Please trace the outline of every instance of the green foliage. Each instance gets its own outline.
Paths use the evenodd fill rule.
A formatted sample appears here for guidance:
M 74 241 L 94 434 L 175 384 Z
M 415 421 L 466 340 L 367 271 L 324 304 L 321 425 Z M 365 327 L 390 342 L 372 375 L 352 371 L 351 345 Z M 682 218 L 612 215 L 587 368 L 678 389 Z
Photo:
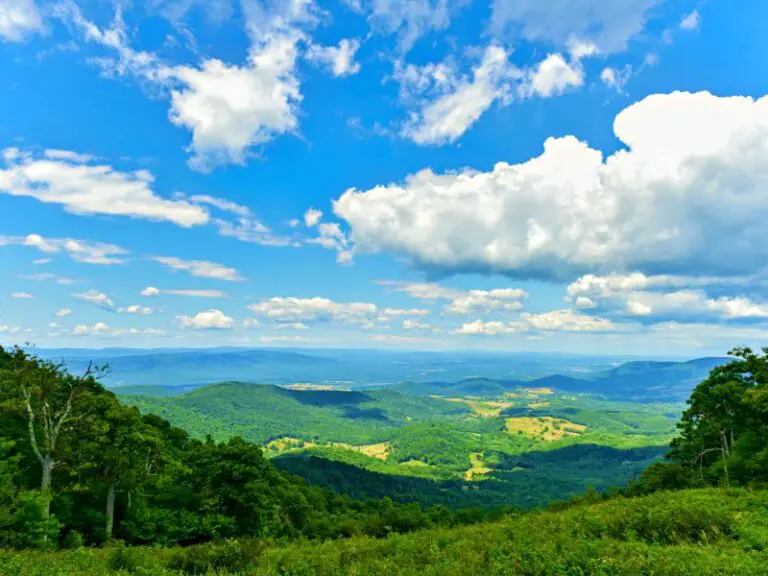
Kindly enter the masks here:
M 54 546 L 61 526 L 58 520 L 48 512 L 49 496 L 37 491 L 27 491 L 19 494 L 14 504 L 15 510 L 9 528 L 8 543 L 12 546 L 20 548 L 31 547 L 42 548 Z
M 759 491 L 707 489 L 664 492 L 637 498 L 618 497 L 607 501 L 587 502 L 558 511 L 536 512 L 472 526 L 432 529 L 384 538 L 358 537 L 323 542 L 259 540 L 222 541 L 178 549 L 128 549 L 78 550 L 53 553 L 33 552 L 0 552 L 0 573 L 18 576 L 38 576 L 43 565 L 49 574 L 73 576 L 105 576 L 119 566 L 124 572 L 152 576 L 180 576 L 198 574 L 253 576 L 301 575 L 314 576 L 353 574 L 360 576 L 400 575 L 449 576 L 480 574 L 519 576 L 692 576 L 762 576 L 768 563 L 765 534 L 768 523 L 768 492 Z
M 694 389 L 678 426 L 679 436 L 673 440 L 668 457 L 672 464 L 650 468 L 632 488 L 639 492 L 696 485 L 764 484 L 768 479 L 768 348 L 764 348 L 762 354 L 757 354 L 748 348 L 738 348 L 730 353 L 738 359 L 727 364 L 715 367 L 707 378 Z

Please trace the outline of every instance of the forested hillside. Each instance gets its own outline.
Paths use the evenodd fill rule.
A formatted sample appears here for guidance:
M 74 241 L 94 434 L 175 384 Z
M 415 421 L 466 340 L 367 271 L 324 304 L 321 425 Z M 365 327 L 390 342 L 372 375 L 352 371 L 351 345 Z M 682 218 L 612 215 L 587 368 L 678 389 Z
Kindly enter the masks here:
M 298 477 L 279 471 L 255 444 L 236 436 L 219 444 L 211 438 L 198 441 L 161 418 L 127 406 L 99 384 L 97 367 L 78 377 L 18 349 L 0 350 L 0 407 L 2 411 L 0 456 L 0 573 L 27 576 L 45 574 L 241 575 L 392 574 L 649 575 L 762 575 L 768 560 L 768 347 L 760 355 L 748 349 L 733 350 L 736 360 L 714 368 L 692 393 L 664 462 L 655 461 L 626 485 L 600 493 L 592 489 L 568 501 L 550 502 L 548 511 L 452 509 L 444 505 L 397 504 L 374 490 L 381 477 L 371 480 L 361 468 L 345 477 L 331 461 L 315 462 L 316 453 L 291 449 L 276 461 L 338 479 L 338 490 L 358 488 L 359 500 L 308 484 Z M 612 448 L 574 442 L 561 447 L 557 463 L 590 461 L 596 451 L 604 459 Z M 521 452 L 509 474 L 534 467 L 555 450 Z M 393 482 L 397 488 L 414 493 L 432 481 L 412 478 Z M 315 409 L 326 402 L 338 409 L 338 397 L 313 394 Z M 476 414 L 493 406 L 469 404 L 479 421 L 488 420 Z M 558 484 L 554 464 L 549 479 L 542 475 L 538 481 Z M 459 507 L 472 502 L 469 497 L 450 502 Z M 425 493 L 436 493 L 445 488 L 435 483 Z M 366 457 L 362 452 L 345 448 L 345 453 Z M 537 441 L 555 432 L 543 431 Z M 453 402 L 441 400 L 431 408 Z M 449 446 L 456 437 L 443 438 Z

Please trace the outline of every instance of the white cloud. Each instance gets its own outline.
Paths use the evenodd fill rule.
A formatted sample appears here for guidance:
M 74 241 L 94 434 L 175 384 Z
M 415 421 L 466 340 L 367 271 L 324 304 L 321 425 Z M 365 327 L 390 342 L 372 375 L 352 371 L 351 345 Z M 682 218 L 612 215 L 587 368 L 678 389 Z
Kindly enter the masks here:
M 617 91 L 623 94 L 623 88 L 632 76 L 632 68 L 629 64 L 620 69 L 609 67 L 604 68 L 601 73 L 600 78 L 604 85 Z
M 464 294 L 462 291 L 443 287 L 434 283 L 422 283 L 391 280 L 378 280 L 375 284 L 391 288 L 393 291 L 406 293 L 412 297 L 420 300 L 429 302 L 441 299 L 454 299 L 458 298 Z
M 355 55 L 360 46 L 359 40 L 355 39 L 342 39 L 337 46 L 327 46 L 313 45 L 306 51 L 306 59 L 315 64 L 327 68 L 334 76 L 339 77 L 353 75 L 360 71 L 360 64 L 355 61 Z
M 768 258 L 768 245 L 764 241 L 764 224 L 768 206 L 763 187 L 768 175 L 768 98 L 719 97 L 706 93 L 677 93 L 650 96 L 622 111 L 615 120 L 614 131 L 627 148 L 608 157 L 572 136 L 547 139 L 542 155 L 520 164 L 498 163 L 491 172 L 462 171 L 438 176 L 429 169 L 407 177 L 404 183 L 375 187 L 367 191 L 349 190 L 333 203 L 335 213 L 347 222 L 356 251 L 387 251 L 403 255 L 424 269 L 440 273 L 493 272 L 519 276 L 567 279 L 586 272 L 639 270 L 643 272 L 668 273 L 683 270 L 722 275 L 744 274 Z
M 768 305 L 759 304 L 744 296 L 721 296 L 713 298 L 707 295 L 707 290 L 714 288 L 732 291 L 741 287 L 755 285 L 756 279 L 747 277 L 678 276 L 670 275 L 649 276 L 639 273 L 626 274 L 613 274 L 606 276 L 585 275 L 567 287 L 568 299 L 576 299 L 577 308 L 582 299 L 589 300 L 593 307 L 599 306 L 618 314 L 623 312 L 636 316 L 686 316 L 690 317 L 713 316 L 725 319 L 768 317 Z
M 259 321 L 257 319 L 251 318 L 247 318 L 249 319 L 244 320 L 242 324 L 245 329 L 250 329 L 259 327 L 261 325 Z
M 570 309 L 550 311 L 537 314 L 521 313 L 521 319 L 529 324 L 534 328 L 543 331 L 589 332 L 594 331 L 611 331 L 615 330 L 619 327 L 608 319 L 580 314 Z
M 377 281 L 379 285 L 387 286 L 398 292 L 404 292 L 417 299 L 427 302 L 432 302 L 438 300 L 448 300 L 452 301 L 444 308 L 447 312 L 455 314 L 466 314 L 485 313 L 493 311 L 514 311 L 522 309 L 522 305 L 520 301 L 528 297 L 528 293 L 522 289 L 514 288 L 501 288 L 489 290 L 470 290 L 466 291 L 446 288 L 434 283 L 416 283 L 400 281 Z
M 128 251 L 118 246 L 111 244 L 64 238 L 45 238 L 37 234 L 30 234 L 26 236 L 0 236 L 0 246 L 9 245 L 20 245 L 34 248 L 46 254 L 64 253 L 77 262 L 99 265 L 123 264 L 126 260 L 120 257 L 128 253 Z M 55 275 L 49 274 L 37 274 L 38 279 L 53 279 Z
M 18 326 L 12 326 L 8 325 L 0 324 L 0 333 L 9 334 L 16 334 L 21 332 L 22 331 L 22 327 Z
M 388 317 L 413 316 L 425 316 L 430 314 L 430 310 L 426 309 L 413 308 L 409 309 L 391 308 L 386 308 L 381 311 L 381 316 Z
M 56 312 L 56 316 L 59 317 L 65 317 L 71 315 L 72 311 L 71 309 L 67 308 L 61 308 Z
M 522 96 L 527 97 L 537 96 L 545 98 L 561 94 L 569 88 L 583 86 L 585 74 L 583 68 L 578 60 L 568 61 L 559 53 L 552 53 L 526 73 L 526 77 L 519 89 Z
M 0 5 L 0 40 L 8 42 L 22 42 L 31 34 L 44 31 L 44 26 L 41 14 L 34 0 L 4 0 Z
M 24 292 L 16 292 L 11 294 L 11 298 L 14 299 L 34 299 L 34 295 Z
M 586 309 L 590 308 L 594 308 L 597 306 L 593 300 L 588 297 L 584 296 L 578 296 L 573 304 L 578 308 Z
M 33 264 L 38 265 L 43 265 L 51 262 L 51 258 L 41 258 L 33 260 Z
M 441 31 L 447 29 L 454 14 L 462 7 L 468 4 L 470 0 L 369 0 L 366 4 L 369 13 L 368 20 L 373 31 L 381 35 L 398 34 L 398 47 L 403 52 L 410 50 L 418 39 L 434 31 Z M 348 5 L 362 12 L 362 3 L 355 0 L 344 0 Z
M 71 295 L 76 298 L 90 303 L 102 308 L 109 310 L 114 310 L 114 303 L 107 295 L 96 290 L 91 289 L 86 292 Z
M 448 78 L 440 81 L 440 76 L 435 77 L 430 67 L 430 72 L 435 80 L 443 87 L 436 98 L 423 100 L 418 110 L 411 113 L 409 119 L 402 128 L 401 135 L 420 145 L 439 145 L 454 142 L 466 132 L 495 101 L 508 99 L 510 92 L 510 81 L 521 76 L 520 71 L 509 62 L 507 52 L 498 45 L 490 45 L 486 49 L 481 62 L 473 68 L 471 77 L 457 77 L 454 71 L 450 69 L 444 71 Z
M 208 215 L 205 210 L 188 202 L 167 200 L 157 195 L 151 188 L 155 176 L 145 170 L 122 172 L 107 164 L 89 164 L 76 157 L 55 159 L 38 156 L 7 147 L 4 151 L 5 162 L 0 162 L 0 192 L 15 196 L 32 197 L 42 202 L 60 204 L 69 212 L 76 214 L 98 214 L 168 221 L 184 227 L 188 227 L 208 223 Z
M 72 335 L 77 336 L 108 337 L 139 336 L 141 335 L 148 336 L 164 336 L 165 332 L 161 330 L 150 328 L 145 329 L 127 328 L 112 328 L 104 322 L 98 322 L 92 325 L 77 325 L 72 331 Z
M 376 304 L 360 302 L 339 303 L 326 298 L 316 297 L 312 298 L 274 297 L 248 306 L 251 311 L 277 322 L 328 321 L 362 324 L 372 321 L 379 313 Z
M 167 63 L 153 53 L 134 51 L 128 44 L 128 37 L 119 8 L 111 28 L 104 31 L 84 18 L 75 4 L 62 4 L 55 11 L 56 15 L 80 28 L 87 40 L 101 45 L 116 55 L 92 60 L 109 76 L 133 75 L 170 98 L 169 120 L 175 125 L 190 130 L 193 139 L 187 149 L 191 155 L 190 166 L 198 170 L 207 171 L 221 164 L 243 164 L 254 148 L 266 143 L 279 135 L 297 130 L 299 105 L 302 99 L 299 81 L 295 69 L 299 46 L 307 38 L 301 28 L 315 25 L 317 9 L 313 0 L 270 1 L 246 0 L 242 5 L 251 44 L 244 65 L 230 64 L 215 58 L 205 59 L 197 65 L 175 65 Z
M 701 22 L 701 17 L 698 11 L 694 9 L 694 11 L 687 15 L 681 20 L 680 25 L 681 29 L 689 31 L 698 30 L 700 26 Z
M 139 305 L 129 305 L 131 306 L 117 308 L 119 313 L 133 314 L 144 315 L 151 315 L 155 313 L 154 309 L 150 307 Z
M 154 257 L 153 260 L 166 266 L 174 270 L 180 270 L 189 272 L 192 276 L 210 278 L 228 281 L 238 281 L 243 280 L 236 269 L 228 267 L 209 261 L 187 261 L 174 257 Z
M 149 297 L 153 297 L 159 295 L 160 291 L 156 288 L 151 286 L 143 289 L 140 293 L 141 296 Z
M 178 316 L 177 320 L 181 328 L 202 329 L 217 329 L 228 330 L 234 328 L 236 322 L 230 317 L 225 315 L 222 311 L 215 309 L 200 312 L 194 316 Z
M 430 324 L 421 322 L 417 320 L 409 319 L 404 319 L 402 325 L 404 330 L 433 330 L 433 328 Z
M 321 222 L 322 212 L 313 208 L 309 208 L 304 215 L 304 222 L 306 227 L 311 228 L 316 228 L 318 233 L 316 237 L 304 239 L 306 243 L 319 245 L 327 249 L 334 250 L 337 252 L 337 263 L 342 264 L 350 264 L 353 257 L 353 251 L 349 245 L 349 241 L 346 235 L 341 229 L 338 223 L 327 223 Z
M 540 0 L 492 0 L 491 31 L 498 36 L 518 38 L 520 34 L 527 40 L 533 42 L 551 42 L 559 46 L 565 46 L 575 37 L 592 42 L 605 54 L 625 49 L 629 40 L 644 30 L 648 10 L 664 0 L 550 0 L 545 2 Z
M 240 205 L 225 199 L 204 195 L 196 195 L 188 198 L 190 202 L 211 206 L 217 209 L 238 216 L 234 222 L 220 218 L 213 218 L 212 221 L 222 236 L 233 237 L 241 241 L 270 246 L 285 246 L 297 244 L 293 239 L 274 234 L 272 230 L 255 216 L 248 207 Z M 176 194 L 177 197 L 185 198 L 183 194 Z
M 480 314 L 492 311 L 513 311 L 520 310 L 522 306 L 521 300 L 529 296 L 524 290 L 518 289 L 494 289 L 489 291 L 481 290 L 470 290 L 465 294 L 454 299 L 446 308 L 449 313 L 458 314 Z
M 480 320 L 464 324 L 452 331 L 453 334 L 466 335 L 483 335 L 494 336 L 502 334 L 506 334 L 526 331 L 528 327 L 523 324 L 518 322 L 506 323 L 498 321 L 494 321 L 484 322 Z

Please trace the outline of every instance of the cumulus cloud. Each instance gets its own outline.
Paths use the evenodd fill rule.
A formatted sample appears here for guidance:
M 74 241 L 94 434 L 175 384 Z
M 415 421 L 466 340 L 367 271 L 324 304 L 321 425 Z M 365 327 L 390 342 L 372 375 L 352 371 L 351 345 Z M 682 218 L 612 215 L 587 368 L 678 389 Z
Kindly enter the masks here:
M 44 253 L 52 254 L 57 253 L 64 253 L 77 262 L 100 265 L 120 264 L 126 262 L 121 256 L 126 255 L 128 251 L 118 246 L 111 244 L 64 238 L 45 238 L 37 234 L 30 234 L 26 236 L 0 236 L 0 246 L 9 245 L 20 245 L 34 248 Z M 39 274 L 40 279 L 53 279 L 53 274 Z
M 768 245 L 764 241 L 764 223 L 768 208 L 763 191 L 768 169 L 768 98 L 719 97 L 706 93 L 676 93 L 650 96 L 622 111 L 615 120 L 614 131 L 627 148 L 608 157 L 572 136 L 547 139 L 541 155 L 518 165 L 499 163 L 489 172 L 464 171 L 439 175 L 427 169 L 406 178 L 404 183 L 345 192 L 333 205 L 335 213 L 349 224 L 356 251 L 389 251 L 404 256 L 420 267 L 433 273 L 492 272 L 517 276 L 566 280 L 587 272 L 636 271 L 647 273 L 704 272 L 720 275 L 744 274 L 768 257 Z
M 153 287 L 150 286 L 143 289 L 140 293 L 141 296 L 150 297 L 156 296 L 160 294 L 160 292 L 157 288 Z
M 71 315 L 72 311 L 71 309 L 67 308 L 61 308 L 56 312 L 56 316 L 59 317 L 65 317 Z
M 34 297 L 32 294 L 24 292 L 16 292 L 11 294 L 11 298 L 14 299 L 34 299 Z
M 623 50 L 631 38 L 639 34 L 644 29 L 648 11 L 664 0 L 552 0 L 545 2 L 538 0 L 493 0 L 490 28 L 495 36 L 518 38 L 520 34 L 527 40 L 533 42 L 545 41 L 564 46 L 575 36 L 593 42 L 602 52 L 607 53 Z
M 527 325 L 519 322 L 513 322 L 507 323 L 499 321 L 491 321 L 485 322 L 481 320 L 477 320 L 473 322 L 465 323 L 458 328 L 452 331 L 453 334 L 464 335 L 483 335 L 494 336 L 502 334 L 506 334 L 520 332 L 524 331 L 528 329 Z
M 569 44 L 569 51 L 570 59 L 568 60 L 560 53 L 552 53 L 527 72 L 518 90 L 523 97 L 530 97 L 537 96 L 546 98 L 561 94 L 570 88 L 579 87 L 584 84 L 585 72 L 581 60 L 596 54 L 600 51 L 594 44 L 587 42 L 572 40 Z
M 758 303 L 743 295 L 724 295 L 708 296 L 708 290 L 733 292 L 755 283 L 755 279 L 747 277 L 678 276 L 672 275 L 649 276 L 641 273 L 613 274 L 606 276 L 585 275 L 567 286 L 567 301 L 574 301 L 577 307 L 587 300 L 591 308 L 598 307 L 618 315 L 625 314 L 657 320 L 661 317 L 696 317 L 709 316 L 727 320 L 768 317 L 768 305 Z
M 178 316 L 177 321 L 182 329 L 210 329 L 229 330 L 235 327 L 235 323 L 234 319 L 226 315 L 222 311 L 215 309 L 200 312 L 194 316 Z
M 460 77 L 452 67 L 435 68 L 431 64 L 426 70 L 418 71 L 413 67 L 396 77 L 401 78 L 416 75 L 420 83 L 431 82 L 434 88 L 429 97 L 422 99 L 417 110 L 413 111 L 401 131 L 402 136 L 420 145 L 439 145 L 454 142 L 464 134 L 496 101 L 508 98 L 511 90 L 510 80 L 520 78 L 521 72 L 508 61 L 508 53 L 499 45 L 490 45 L 486 49 L 481 62 L 472 69 L 471 77 Z
M 454 299 L 446 308 L 449 313 L 458 314 L 480 314 L 492 311 L 513 311 L 520 310 L 523 306 L 520 301 L 529 295 L 524 290 L 510 288 L 512 289 L 494 289 L 489 291 L 481 290 L 471 290 L 466 293 Z
M 318 297 L 310 298 L 280 297 L 274 297 L 248 306 L 251 311 L 277 322 L 335 321 L 353 324 L 367 324 L 377 317 L 379 309 L 375 304 L 360 302 L 341 303 L 325 298 Z
M 254 148 L 266 143 L 276 136 L 295 131 L 298 126 L 298 113 L 301 100 L 300 83 L 295 70 L 300 44 L 306 40 L 304 28 L 313 26 L 317 22 L 315 0 L 248 0 L 242 3 L 250 45 L 244 64 L 229 64 L 217 58 L 205 59 L 197 65 L 175 65 L 164 61 L 155 54 L 135 51 L 129 45 L 126 29 L 119 10 L 110 29 L 104 30 L 87 20 L 74 3 L 63 3 L 57 7 L 56 15 L 77 26 L 88 41 L 98 44 L 109 50 L 113 56 L 94 59 L 107 76 L 132 75 L 149 84 L 169 98 L 169 119 L 175 125 L 190 131 L 193 137 L 187 149 L 190 154 L 189 166 L 205 172 L 221 164 L 243 164 L 247 157 L 254 154 Z
M 27 39 L 31 35 L 35 33 L 39 33 L 44 30 L 44 26 L 41 14 L 34 0 L 4 0 L 0 5 L 0 40 L 8 42 L 21 42 Z
M 114 309 L 114 303 L 107 295 L 96 290 L 91 289 L 86 292 L 74 294 L 72 296 L 78 299 L 95 305 L 99 307 L 110 311 Z
M 589 332 L 596 331 L 612 331 L 618 329 L 617 325 L 608 319 L 580 314 L 569 309 L 564 309 L 535 314 L 525 313 L 521 314 L 521 319 L 532 327 L 539 330 L 544 331 Z
M 453 331 L 454 334 L 465 335 L 485 335 L 492 336 L 533 331 L 546 333 L 551 332 L 596 332 L 615 331 L 623 328 L 604 318 L 585 315 L 569 309 L 563 309 L 534 314 L 528 313 L 521 314 L 519 320 L 509 322 L 476 320 L 462 325 Z
M 182 201 L 168 200 L 157 195 L 151 187 L 155 177 L 146 170 L 123 172 L 107 164 L 90 163 L 77 156 L 52 158 L 12 148 L 6 148 L 0 161 L 0 193 L 34 198 L 42 202 L 63 205 L 66 211 L 76 214 L 97 214 L 167 221 L 185 227 L 208 223 L 208 214 L 198 206 Z
M 359 40 L 355 39 L 342 39 L 337 46 L 327 46 L 313 45 L 307 50 L 306 55 L 307 60 L 319 66 L 325 67 L 332 74 L 337 77 L 353 75 L 360 71 L 360 64 L 355 61 L 355 55 L 360 46 Z
M 189 272 L 192 276 L 210 278 L 228 281 L 239 281 L 243 279 L 236 269 L 228 267 L 209 261 L 187 261 L 174 257 L 154 257 L 153 260 L 174 270 L 179 270 Z

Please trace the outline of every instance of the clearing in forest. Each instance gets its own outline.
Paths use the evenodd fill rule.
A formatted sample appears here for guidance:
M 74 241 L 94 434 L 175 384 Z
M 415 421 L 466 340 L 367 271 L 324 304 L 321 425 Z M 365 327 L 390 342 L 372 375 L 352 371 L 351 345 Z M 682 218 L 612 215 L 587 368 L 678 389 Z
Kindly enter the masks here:
M 386 461 L 391 451 L 391 445 L 388 441 L 375 444 L 357 446 L 344 443 L 333 443 L 333 446 L 350 450 L 384 461 Z
M 384 461 L 386 461 L 391 451 L 391 444 L 387 442 L 358 446 L 340 442 L 330 442 L 322 443 L 307 441 L 292 437 L 281 437 L 266 444 L 265 448 L 267 451 L 280 453 L 305 449 L 320 447 L 335 447 L 353 451 Z
M 522 434 L 531 438 L 546 441 L 553 441 L 561 439 L 568 436 L 575 436 L 581 434 L 586 430 L 586 426 L 573 423 L 566 420 L 547 416 L 540 417 L 515 417 L 507 418 L 505 422 L 506 431 L 511 434 Z
M 311 448 L 318 445 L 314 442 L 301 440 L 301 439 L 293 437 L 282 437 L 277 439 L 273 440 L 266 444 L 265 448 L 269 451 L 283 452 L 300 449 Z
M 439 396 L 433 396 L 450 402 L 466 404 L 472 410 L 475 415 L 485 418 L 499 417 L 502 411 L 513 406 L 513 403 L 501 401 L 488 401 L 465 398 L 443 398 Z
M 471 481 L 477 476 L 482 476 L 493 472 L 492 468 L 487 467 L 483 460 L 482 453 L 474 452 L 469 454 L 469 458 L 471 466 L 464 474 L 464 480 Z
M 550 406 L 551 404 L 550 402 L 546 401 L 540 401 L 536 402 L 532 402 L 527 405 L 528 408 L 533 409 L 541 408 Z

